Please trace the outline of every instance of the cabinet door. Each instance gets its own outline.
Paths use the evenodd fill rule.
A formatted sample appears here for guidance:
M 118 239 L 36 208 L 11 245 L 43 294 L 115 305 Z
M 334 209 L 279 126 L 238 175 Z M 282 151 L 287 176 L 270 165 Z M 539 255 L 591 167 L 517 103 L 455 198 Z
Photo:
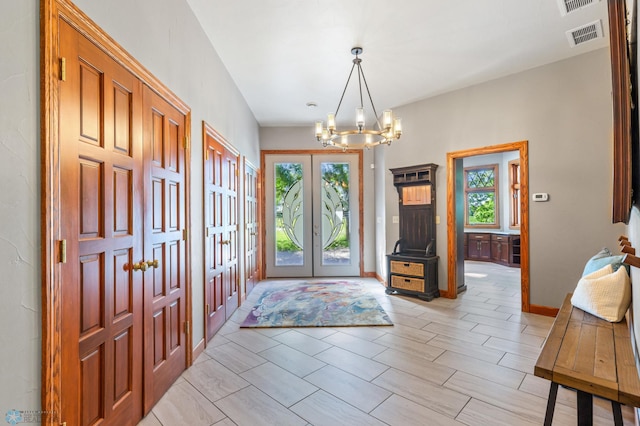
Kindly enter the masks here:
M 491 248 L 490 241 L 488 240 L 484 240 L 480 241 L 480 251 L 479 256 L 481 260 L 490 260 L 491 258 Z

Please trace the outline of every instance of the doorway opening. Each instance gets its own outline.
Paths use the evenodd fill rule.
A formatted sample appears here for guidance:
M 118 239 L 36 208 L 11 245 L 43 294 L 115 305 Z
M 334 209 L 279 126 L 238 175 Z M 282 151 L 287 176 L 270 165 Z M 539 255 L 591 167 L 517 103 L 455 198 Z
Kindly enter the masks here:
M 530 312 L 529 289 L 529 217 L 528 186 L 528 141 L 520 141 L 511 143 L 447 153 L 447 217 L 449 218 L 447 226 L 448 258 L 448 283 L 446 292 L 441 291 L 441 295 L 456 299 L 458 292 L 465 290 L 465 257 L 464 232 L 466 220 L 465 213 L 464 159 L 470 157 L 489 154 L 495 154 L 516 151 L 519 164 L 518 183 L 519 201 L 515 207 L 520 209 L 519 226 L 519 250 L 520 275 L 521 311 Z M 481 253 L 483 243 L 479 238 L 477 243 Z M 486 243 L 488 251 L 492 243 L 489 239 Z

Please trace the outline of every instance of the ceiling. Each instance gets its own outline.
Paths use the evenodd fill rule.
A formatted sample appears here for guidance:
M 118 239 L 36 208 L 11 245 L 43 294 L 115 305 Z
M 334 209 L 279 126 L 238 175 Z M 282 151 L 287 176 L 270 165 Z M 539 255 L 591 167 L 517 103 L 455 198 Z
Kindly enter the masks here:
M 592 4 L 563 15 L 559 4 L 564 0 L 282 0 L 187 0 L 211 42 L 261 126 L 312 126 L 316 120 L 326 120 L 326 113 L 335 111 L 352 65 L 351 47 L 362 46 L 362 66 L 377 112 L 512 74 L 608 46 L 607 0 L 593 0 Z M 604 36 L 573 47 L 569 43 L 566 31 L 601 20 Z M 338 116 L 339 121 L 354 121 L 357 87 L 353 77 Z M 589 3 L 589 0 L 567 0 L 568 2 Z M 308 101 L 317 104 L 316 108 L 306 107 Z M 369 107 L 365 94 L 365 109 Z

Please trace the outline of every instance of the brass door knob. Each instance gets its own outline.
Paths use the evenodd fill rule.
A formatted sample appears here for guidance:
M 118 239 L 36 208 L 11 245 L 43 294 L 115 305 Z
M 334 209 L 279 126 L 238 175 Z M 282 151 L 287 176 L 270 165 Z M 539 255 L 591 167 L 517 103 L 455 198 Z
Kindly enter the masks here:
M 143 272 L 147 270 L 147 263 L 143 262 L 137 262 L 139 263 L 135 263 L 131 266 L 134 271 L 139 271 L 137 270 L 143 271 Z
M 150 260 L 146 262 L 146 264 L 149 268 L 153 267 L 154 268 L 158 268 L 159 266 L 159 261 L 156 259 L 152 260 Z
M 222 240 L 220 243 L 220 244 L 225 245 L 226 245 L 230 244 L 230 240 Z

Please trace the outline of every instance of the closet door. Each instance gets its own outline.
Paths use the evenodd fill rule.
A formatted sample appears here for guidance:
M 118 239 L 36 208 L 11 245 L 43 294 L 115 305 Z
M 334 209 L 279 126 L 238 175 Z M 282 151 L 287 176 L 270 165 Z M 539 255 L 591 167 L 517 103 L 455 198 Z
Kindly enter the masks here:
M 59 209 L 61 244 L 66 246 L 66 259 L 61 255 L 60 278 L 61 316 L 59 325 L 61 332 L 61 412 L 59 416 L 69 425 L 111 424 L 116 425 L 135 424 L 142 415 L 142 306 L 143 273 L 140 267 L 143 257 L 142 246 L 143 176 L 141 128 L 141 84 L 137 79 L 60 18 L 60 57 L 66 60 L 66 80 L 59 83 L 60 121 Z
M 181 112 L 145 85 L 144 90 L 144 219 L 144 259 L 147 269 L 144 275 L 144 409 L 147 413 L 186 367 L 186 334 L 185 330 L 186 304 L 186 237 L 185 124 L 186 118 Z
M 207 339 L 208 341 L 231 315 L 239 305 L 238 244 L 238 155 L 221 142 L 219 136 L 210 128 L 205 125 L 204 186 L 205 254 L 205 303 Z
M 245 284 L 244 293 L 245 297 L 250 293 L 259 280 L 259 237 L 260 233 L 259 224 L 259 202 L 260 198 L 259 189 L 259 183 L 260 179 L 259 170 L 246 161 L 246 158 L 244 162 L 245 183 L 244 187 L 245 201 Z

